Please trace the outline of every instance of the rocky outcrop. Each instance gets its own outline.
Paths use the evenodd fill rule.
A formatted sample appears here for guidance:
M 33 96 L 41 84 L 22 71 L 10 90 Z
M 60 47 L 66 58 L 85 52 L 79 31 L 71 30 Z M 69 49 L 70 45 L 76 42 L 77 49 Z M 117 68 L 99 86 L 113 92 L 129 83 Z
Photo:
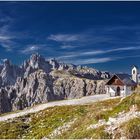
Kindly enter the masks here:
M 52 70 L 56 70 L 59 69 L 60 66 L 57 60 L 54 58 L 55 59 L 51 59 L 50 58 L 49 63 L 51 66 Z
M 49 62 L 44 59 L 46 58 L 44 58 L 38 54 L 33 54 L 30 58 L 29 60 L 23 62 L 25 63 L 22 65 L 22 68 L 24 72 L 24 77 L 30 76 L 28 75 L 34 72 L 39 69 L 41 69 L 47 73 L 49 73 L 51 71 L 51 67 L 52 67 L 49 63 Z
M 57 99 L 57 98 L 58 97 L 54 96 L 52 86 L 53 85 L 52 82 L 51 76 L 50 76 L 41 70 L 39 70 L 29 75 L 28 77 L 24 78 L 18 78 L 18 79 L 14 87 L 14 92 L 15 92 L 17 96 L 14 101 L 12 105 L 13 105 L 13 110 L 22 109 L 26 108 L 27 107 L 32 106 L 39 103 L 42 103 Z M 9 94 L 13 94 L 15 93 L 11 93 Z
M 91 80 L 84 79 L 72 77 L 73 78 L 69 77 L 70 78 L 66 77 L 68 78 L 59 78 L 55 81 L 53 86 L 54 94 L 61 96 L 61 98 L 68 99 L 79 98 L 85 96 L 97 94 L 105 94 L 105 90 L 104 85 L 105 87 L 105 81 L 103 81 L 103 80 L 99 82 Z
M 104 80 L 97 81 L 75 77 L 74 76 L 70 77 L 69 76 L 63 77 L 61 76 L 57 77 L 53 75 L 53 76 L 48 74 L 42 70 L 39 70 L 30 74 L 28 77 L 24 78 L 18 78 L 15 85 L 10 87 L 6 89 L 6 88 L 1 91 L 1 96 L 3 103 L 5 99 L 6 106 L 5 104 L 4 106 L 2 102 L 1 108 L 5 107 L 5 105 L 7 109 L 8 106 L 8 110 L 4 109 L 1 113 L 5 111 L 5 112 L 10 111 L 20 110 L 30 106 L 32 106 L 39 103 L 43 103 L 54 100 L 70 99 L 79 98 L 85 96 L 97 94 L 104 94 L 105 92 L 104 88 L 105 82 Z
M 2 87 L 9 85 L 14 85 L 16 81 L 17 77 L 21 76 L 21 72 L 22 72 L 21 68 L 17 67 L 19 66 L 13 65 L 12 65 L 8 59 L 5 59 L 4 62 L 3 68 L 2 68 L 0 76 L 1 80 L 1 86 L 4 86 Z
M 85 92 L 84 93 L 85 87 L 85 83 L 82 79 L 76 78 L 72 78 L 68 77 L 70 78 L 66 77 L 68 78 L 59 78 L 55 81 L 53 86 L 54 94 L 58 95 L 59 96 L 64 99 L 77 98 L 84 96 Z
M 102 72 L 92 68 L 77 66 L 71 64 L 67 64 L 61 63 L 54 59 L 48 61 L 44 58 L 38 54 L 33 54 L 29 60 L 25 61 L 23 65 L 19 67 L 12 64 L 9 60 L 5 59 L 0 75 L 1 97 L 0 104 L 1 106 L 0 113 L 15 110 L 23 109 L 27 107 L 32 106 L 39 103 L 42 103 L 54 100 L 79 98 L 85 96 L 97 94 L 105 94 L 105 82 L 103 79 L 109 78 L 110 74 L 106 72 Z
M 112 139 L 114 139 L 118 138 L 118 135 L 120 139 L 126 139 L 130 138 L 132 136 L 132 139 L 133 137 L 131 134 L 132 133 L 128 133 L 131 135 L 130 136 L 126 135 L 124 130 L 123 125 L 124 127 L 126 123 L 133 120 L 133 119 L 140 118 L 140 113 L 137 109 L 135 105 L 133 105 L 130 111 L 126 112 L 126 111 L 119 112 L 118 115 L 116 112 L 116 116 L 112 117 L 109 117 L 107 122 L 105 119 L 102 119 L 97 122 L 99 123 L 94 124 L 96 123 L 90 125 L 90 126 L 87 127 L 87 130 L 94 129 L 96 129 L 103 126 L 105 127 L 105 132 L 106 132 L 112 136 Z M 138 135 L 136 135 L 133 133 L 136 139 L 137 136 Z M 137 131 L 138 133 L 140 132 L 138 131 Z M 133 132 L 135 132 L 134 130 Z M 130 125 L 129 126 L 130 128 Z
M 3 69 L 3 65 L 0 64 L 0 74 L 2 70 Z
M 0 113 L 8 112 L 11 111 L 11 104 L 9 99 L 7 90 L 6 90 L 3 88 L 1 88 L 0 91 Z

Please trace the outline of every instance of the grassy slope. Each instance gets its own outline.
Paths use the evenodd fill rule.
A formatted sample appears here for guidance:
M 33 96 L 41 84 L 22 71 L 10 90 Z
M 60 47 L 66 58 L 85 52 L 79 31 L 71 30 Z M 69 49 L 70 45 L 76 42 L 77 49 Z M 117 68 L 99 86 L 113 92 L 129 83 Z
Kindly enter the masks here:
M 41 111 L 37 113 L 15 119 L 11 122 L 0 122 L 0 134 L 0 138 L 41 138 L 45 137 L 49 138 L 49 134 L 54 130 L 60 126 L 63 126 L 63 124 L 72 120 L 75 118 L 77 118 L 74 124 L 72 124 L 68 131 L 65 132 L 61 135 L 56 136 L 55 138 L 98 138 L 102 139 L 107 138 L 111 138 L 112 136 L 108 134 L 104 131 L 104 126 L 101 127 L 97 129 L 91 129 L 87 130 L 87 127 L 91 124 L 97 123 L 99 119 L 104 119 L 108 120 L 109 116 L 114 116 L 118 113 L 124 111 L 129 111 L 129 109 L 133 104 L 137 104 L 138 108 L 139 111 L 140 109 L 140 95 L 138 94 L 132 94 L 132 95 L 128 97 L 121 101 L 120 100 L 119 98 L 100 102 L 94 103 L 90 105 L 74 106 L 65 106 L 49 108 L 43 111 Z M 136 134 L 140 127 L 140 118 L 132 120 L 124 125 L 121 126 L 121 127 L 127 135 L 129 139 L 134 137 L 130 137 L 130 132 Z M 136 138 L 140 138 L 138 135 Z M 118 136 L 119 138 L 119 133 Z

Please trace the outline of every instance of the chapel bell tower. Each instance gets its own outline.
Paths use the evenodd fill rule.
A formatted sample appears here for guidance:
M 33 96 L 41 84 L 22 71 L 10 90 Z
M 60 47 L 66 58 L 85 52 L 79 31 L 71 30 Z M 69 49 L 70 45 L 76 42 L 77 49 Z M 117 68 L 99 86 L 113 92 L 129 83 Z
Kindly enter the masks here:
M 138 67 L 137 66 L 133 66 L 132 69 L 132 80 L 136 82 L 137 84 L 138 82 Z

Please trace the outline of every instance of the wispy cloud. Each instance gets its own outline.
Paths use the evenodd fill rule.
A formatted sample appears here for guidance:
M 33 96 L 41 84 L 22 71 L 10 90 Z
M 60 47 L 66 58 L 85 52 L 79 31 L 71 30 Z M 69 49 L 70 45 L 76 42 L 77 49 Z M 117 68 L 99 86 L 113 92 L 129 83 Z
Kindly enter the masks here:
M 87 56 L 94 55 L 95 56 L 96 55 L 110 53 L 112 52 L 123 51 L 138 50 L 140 50 L 140 47 L 138 46 L 136 47 L 126 47 L 118 48 L 107 50 L 96 50 L 92 51 L 91 49 L 91 51 L 81 52 L 72 52 L 69 54 L 62 56 L 58 57 L 58 59 L 72 58 L 77 57 Z
M 0 17 L 0 47 L 4 48 L 6 52 L 7 51 L 12 51 L 10 52 L 15 51 L 13 52 L 17 51 L 17 48 L 21 48 L 19 47 L 23 45 L 19 43 L 20 41 L 29 38 L 27 39 L 32 38 L 27 34 L 29 33 L 22 31 L 22 32 L 15 30 L 17 31 L 12 30 L 15 25 L 16 19 L 10 17 L 4 14 L 3 13 Z
M 53 35 L 54 34 L 50 35 L 47 39 L 59 42 L 68 42 L 77 41 L 79 39 L 79 35 L 73 34 L 59 34 Z
M 84 46 L 82 45 L 86 45 L 96 43 L 101 43 L 106 41 L 110 41 L 108 40 L 113 39 L 104 35 L 97 35 L 97 32 L 96 34 L 94 30 L 91 32 L 87 32 L 89 31 L 82 32 L 75 34 L 53 34 L 47 37 L 48 40 L 50 40 L 62 43 L 74 43 Z
M 0 35 L 0 41 L 4 41 L 9 40 L 12 38 L 8 36 L 4 36 Z
M 65 62 L 69 63 L 73 63 L 77 65 L 81 65 L 92 64 L 104 63 L 112 61 L 116 61 L 121 59 L 134 58 L 140 58 L 140 55 L 128 55 L 130 56 L 116 57 L 112 58 L 110 57 L 96 58 L 90 58 L 84 59 L 80 59 L 76 60 L 78 59 L 70 60 L 65 60 Z
M 137 47 L 124 47 L 112 49 L 103 51 L 103 53 L 108 53 L 122 51 L 127 51 L 136 50 L 140 50 L 140 46 L 135 46 Z
M 134 26 L 127 26 L 121 25 L 117 26 L 103 26 L 95 28 L 88 29 L 84 31 L 82 31 L 78 33 L 68 34 L 69 33 L 65 34 L 60 33 L 58 34 L 52 34 L 46 38 L 49 40 L 61 43 L 63 44 L 59 45 L 60 49 L 72 49 L 77 48 L 77 47 L 82 49 L 86 47 L 88 47 L 87 48 L 92 46 L 92 48 L 96 47 L 98 45 L 102 50 L 102 46 L 106 45 L 107 46 L 116 46 L 121 47 L 126 45 L 126 46 L 130 45 L 134 46 L 136 45 L 140 45 L 140 38 L 138 34 L 140 33 L 140 28 L 138 25 L 133 27 Z M 131 36 L 126 34 L 132 34 Z
M 72 58 L 81 57 L 82 56 L 95 55 L 101 54 L 105 53 L 105 52 L 101 50 L 96 50 L 98 51 L 94 51 L 80 52 L 71 52 L 70 54 L 58 57 L 58 59 Z
M 25 54 L 30 54 L 35 52 L 39 52 L 37 51 L 41 48 L 40 47 L 39 45 L 30 45 L 28 46 L 24 49 L 19 51 L 22 53 Z
M 75 59 L 74 64 L 81 65 L 86 64 L 90 64 L 103 63 L 115 60 L 115 59 L 109 57 L 106 57 L 102 58 L 96 58 L 86 59 L 82 59 L 76 60 Z M 67 62 L 71 63 L 73 62 L 69 61 Z
M 106 57 L 104 58 L 97 58 L 87 59 L 80 61 L 81 60 L 75 62 L 79 64 L 81 65 L 82 64 L 90 64 L 103 63 L 115 60 L 112 58 Z
M 72 45 L 67 45 L 65 44 L 59 47 L 62 49 L 67 49 L 78 48 L 80 46 Z
M 13 19 L 8 16 L 3 15 L 2 17 L 4 18 L 0 18 L 0 23 L 2 23 L 2 25 L 0 27 L 0 46 L 2 47 L 7 51 L 12 51 L 15 47 L 15 42 L 13 40 L 15 37 L 11 31 L 10 30 L 11 24 L 13 23 Z
M 4 35 L 0 34 L 0 46 L 6 49 L 6 51 L 11 51 L 14 47 L 14 42 L 12 41 L 12 37 L 8 36 L 9 35 Z

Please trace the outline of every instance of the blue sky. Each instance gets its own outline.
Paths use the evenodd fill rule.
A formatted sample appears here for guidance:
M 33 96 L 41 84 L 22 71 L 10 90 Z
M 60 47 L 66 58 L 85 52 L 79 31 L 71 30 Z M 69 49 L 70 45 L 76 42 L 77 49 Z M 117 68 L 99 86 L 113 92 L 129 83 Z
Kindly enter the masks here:
M 63 62 L 91 66 L 101 70 L 105 70 L 115 72 L 129 72 L 132 65 L 134 64 L 140 67 L 140 2 L 121 2 L 116 2 L 0 2 L 0 58 L 1 60 L 5 58 L 11 59 L 13 63 L 17 64 L 21 64 L 23 60 L 28 58 L 32 53 L 38 52 L 47 58 L 55 58 Z

